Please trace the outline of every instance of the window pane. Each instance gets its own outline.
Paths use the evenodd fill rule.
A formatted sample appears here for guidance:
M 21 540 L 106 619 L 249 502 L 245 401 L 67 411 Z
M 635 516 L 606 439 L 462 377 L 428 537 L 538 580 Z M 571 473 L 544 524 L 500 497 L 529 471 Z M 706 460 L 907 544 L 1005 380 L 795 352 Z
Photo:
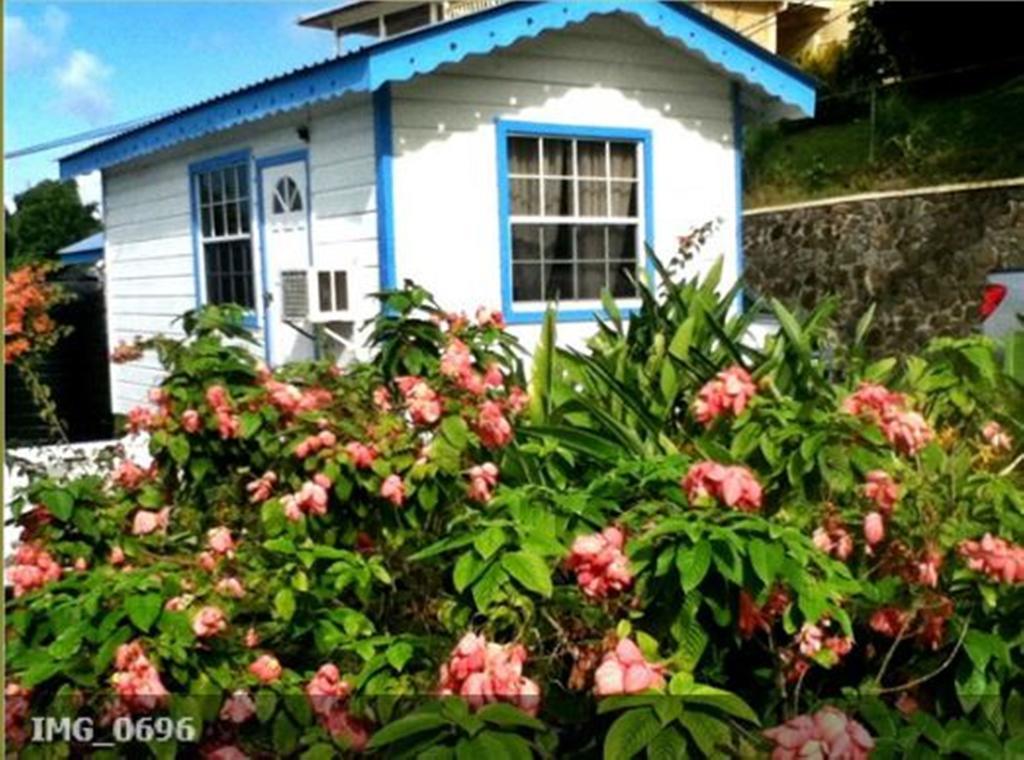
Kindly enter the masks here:
M 528 179 L 511 179 L 511 212 L 516 215 L 540 215 L 540 180 Z
M 637 197 L 638 187 L 636 182 L 627 182 L 613 181 L 611 184 L 611 215 L 618 217 L 635 217 L 637 214 Z
M 223 199 L 223 178 L 222 173 L 218 171 L 219 172 L 211 172 L 209 176 L 210 180 L 211 193 L 210 196 L 211 203 L 220 203 Z
M 281 199 L 279 195 L 275 193 L 273 198 L 272 209 L 272 214 L 276 214 L 275 215 L 284 213 L 284 207 Z
M 635 261 L 637 257 L 637 227 L 632 225 L 615 225 L 608 227 L 609 237 L 608 255 L 610 259 L 615 260 Z
M 589 177 L 607 177 L 606 156 L 606 142 L 584 141 L 580 140 L 577 144 L 579 167 L 579 175 Z
M 201 234 L 205 237 L 209 237 L 211 233 L 211 215 L 210 208 L 207 206 L 201 208 Z
M 239 225 L 238 210 L 236 204 L 233 202 L 228 204 L 226 208 L 227 214 L 227 234 L 234 235 L 239 233 Z
M 545 138 L 543 142 L 544 164 L 544 174 L 549 175 L 556 175 L 571 176 L 573 172 L 572 151 L 572 141 L 568 140 Z
M 509 169 L 510 174 L 530 174 L 535 175 L 539 174 L 539 140 L 536 138 L 510 137 L 508 141 Z
M 637 162 L 636 160 L 637 148 L 636 144 L 630 143 L 618 143 L 612 142 L 610 145 L 611 176 L 623 178 L 637 178 Z
M 249 194 L 248 177 L 248 168 L 246 164 L 241 164 L 235 167 L 238 176 L 239 198 L 248 198 Z
M 319 272 L 318 278 L 319 307 L 321 311 L 332 311 L 331 285 L 331 277 L 329 272 Z
M 541 279 L 541 264 L 516 264 L 513 268 L 513 299 L 517 301 L 543 301 Z
M 544 300 L 569 300 L 575 298 L 573 267 L 572 263 L 550 265 L 545 262 Z
M 224 209 L 222 204 L 217 204 L 212 207 L 212 212 L 214 224 L 213 234 L 217 237 L 223 236 L 225 233 L 225 218 Z
M 512 257 L 514 261 L 529 260 L 540 260 L 541 244 L 541 226 L 516 224 L 512 228 Z
M 345 271 L 336 271 L 334 274 L 334 283 L 335 305 L 338 310 L 348 310 L 348 302 L 347 275 Z
M 582 260 L 593 260 L 602 261 L 606 258 L 605 241 L 605 227 L 601 225 L 582 225 L 577 228 L 577 244 L 578 258 Z
M 636 290 L 630 279 L 630 274 L 635 275 L 635 269 L 634 265 L 628 264 L 612 264 L 610 270 L 610 280 L 609 287 L 612 295 L 617 298 L 628 297 L 636 297 Z
M 578 290 L 577 297 L 581 299 L 596 299 L 601 297 L 601 290 L 605 287 L 605 263 L 580 263 L 578 267 Z
M 545 194 L 544 207 L 544 214 L 548 216 L 574 216 L 574 204 L 572 180 L 545 180 L 544 187 Z
M 561 261 L 571 261 L 573 257 L 573 233 L 574 227 L 570 225 L 545 225 L 543 229 L 543 257 L 546 262 Z
M 228 200 L 235 200 L 238 196 L 238 185 L 236 173 L 234 167 L 230 167 L 222 171 L 225 179 L 225 198 Z
M 211 303 L 224 303 L 233 302 L 252 309 L 255 305 L 251 244 L 248 240 L 205 244 L 204 249 L 206 261 L 207 283 L 207 300 Z
M 579 194 L 580 216 L 608 216 L 608 209 L 607 185 L 604 180 L 580 180 L 579 185 Z
M 241 232 L 247 235 L 250 231 L 250 217 L 249 204 L 248 200 L 243 200 L 238 204 L 241 223 Z

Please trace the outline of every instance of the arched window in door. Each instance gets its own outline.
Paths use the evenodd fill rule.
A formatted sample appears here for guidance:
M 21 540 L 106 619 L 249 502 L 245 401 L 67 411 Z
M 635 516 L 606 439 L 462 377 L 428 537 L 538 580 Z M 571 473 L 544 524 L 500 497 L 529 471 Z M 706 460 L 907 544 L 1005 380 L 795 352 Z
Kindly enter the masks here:
M 285 176 L 280 179 L 275 186 L 272 205 L 272 213 L 277 214 L 292 212 L 301 211 L 303 207 L 302 195 L 298 185 L 291 177 Z

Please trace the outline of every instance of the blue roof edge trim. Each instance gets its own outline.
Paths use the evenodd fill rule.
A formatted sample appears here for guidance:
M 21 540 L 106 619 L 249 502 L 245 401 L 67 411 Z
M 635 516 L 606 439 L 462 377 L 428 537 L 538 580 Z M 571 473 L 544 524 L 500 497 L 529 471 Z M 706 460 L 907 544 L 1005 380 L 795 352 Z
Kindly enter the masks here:
M 373 92 L 388 83 L 405 81 L 434 71 L 441 65 L 460 62 L 467 56 L 486 54 L 540 34 L 583 22 L 594 15 L 628 14 L 704 58 L 708 63 L 807 116 L 813 115 L 815 104 L 814 79 L 720 23 L 687 5 L 667 2 L 591 1 L 581 2 L 542 2 L 508 3 L 388 39 L 343 57 L 335 58 L 281 75 L 185 108 L 67 156 L 60 160 L 60 176 L 66 179 L 137 158 L 197 138 L 355 92 Z

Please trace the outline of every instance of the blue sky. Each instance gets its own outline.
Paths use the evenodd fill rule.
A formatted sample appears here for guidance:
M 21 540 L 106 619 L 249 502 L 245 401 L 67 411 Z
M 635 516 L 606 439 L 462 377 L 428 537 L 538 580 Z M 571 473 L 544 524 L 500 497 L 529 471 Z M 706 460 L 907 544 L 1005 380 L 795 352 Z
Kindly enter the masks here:
M 96 128 L 154 115 L 332 55 L 335 47 L 329 32 L 299 28 L 295 23 L 296 17 L 332 4 L 328 2 L 141 2 L 91 3 L 6 2 L 5 7 L 4 49 L 5 65 L 5 151 L 13 150 Z M 58 176 L 56 159 L 82 145 L 4 161 L 5 201 L 38 180 Z M 85 200 L 97 200 L 98 182 L 92 176 L 81 183 Z

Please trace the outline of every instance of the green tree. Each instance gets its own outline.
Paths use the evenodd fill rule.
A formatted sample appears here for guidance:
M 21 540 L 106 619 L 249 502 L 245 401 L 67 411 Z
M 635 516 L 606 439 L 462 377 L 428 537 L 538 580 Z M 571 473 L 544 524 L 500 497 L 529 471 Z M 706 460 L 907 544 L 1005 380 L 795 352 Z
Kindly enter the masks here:
M 59 249 L 101 230 L 101 224 L 96 215 L 96 203 L 82 204 L 76 181 L 44 180 L 15 197 L 16 210 L 4 219 L 7 223 L 6 246 L 7 261 L 52 258 Z

